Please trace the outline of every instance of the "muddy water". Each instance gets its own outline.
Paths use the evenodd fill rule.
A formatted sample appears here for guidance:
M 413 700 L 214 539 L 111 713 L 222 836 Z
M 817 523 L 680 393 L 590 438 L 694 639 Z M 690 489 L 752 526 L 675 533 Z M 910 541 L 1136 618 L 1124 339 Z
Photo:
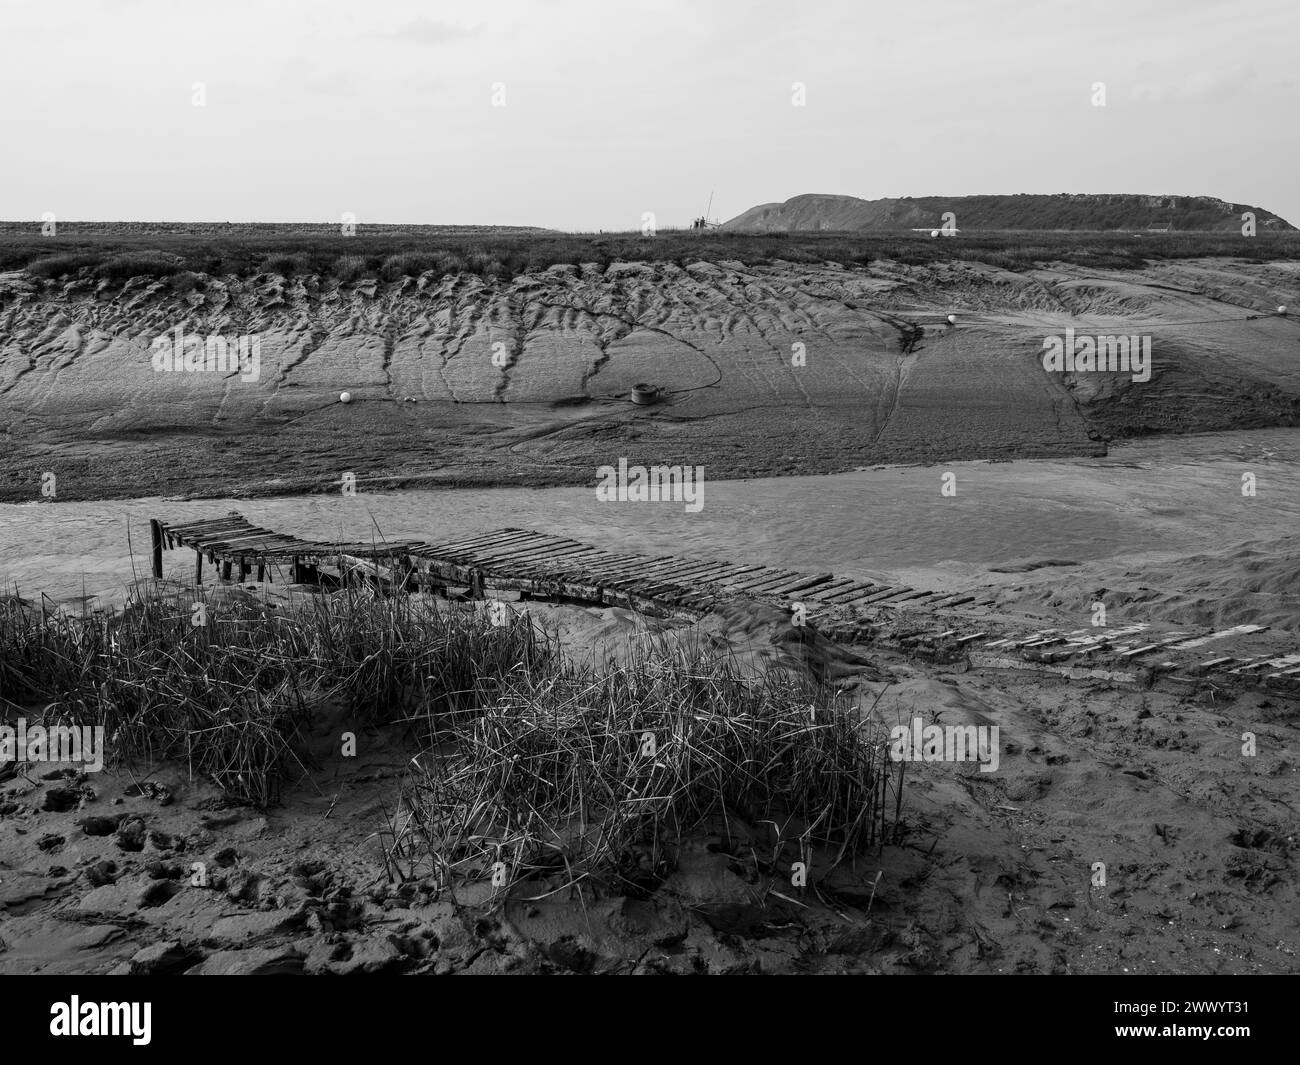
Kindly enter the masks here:
M 702 511 L 689 514 L 682 503 L 599 502 L 593 489 L 506 489 L 414 491 L 251 500 L 178 501 L 161 499 L 75 503 L 40 502 L 0 506 L 0 581 L 30 597 L 42 591 L 59 602 L 87 594 L 118 602 L 132 578 L 148 574 L 148 518 L 199 519 L 238 509 L 256 524 L 317 539 L 445 539 L 510 525 L 562 534 L 621 550 L 741 560 L 869 578 L 891 574 L 922 587 L 956 587 L 988 578 L 988 567 L 1045 558 L 1079 560 L 1166 558 L 1294 533 L 1300 526 L 1300 434 L 1295 430 L 1265 430 L 1146 442 L 1115 449 L 1109 459 L 960 463 L 929 467 L 881 468 L 840 475 L 706 482 Z M 185 578 L 192 573 L 192 552 L 166 553 L 167 575 Z M 1250 471 L 1257 479 L 1255 498 L 1243 497 L 1240 477 Z M 944 472 L 955 473 L 956 495 L 941 493 Z

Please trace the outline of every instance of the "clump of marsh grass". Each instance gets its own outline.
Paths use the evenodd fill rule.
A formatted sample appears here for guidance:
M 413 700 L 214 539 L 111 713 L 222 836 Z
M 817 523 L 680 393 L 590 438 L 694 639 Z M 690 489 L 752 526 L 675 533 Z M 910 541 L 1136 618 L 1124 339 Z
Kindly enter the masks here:
M 382 725 L 415 717 L 433 728 L 439 715 L 463 707 L 472 694 L 491 689 L 500 674 L 537 669 L 548 652 L 525 618 L 494 626 L 483 613 L 444 617 L 403 597 L 384 597 L 361 589 L 318 598 L 302 609 L 281 611 L 247 595 L 215 599 L 199 588 L 182 588 L 138 598 L 123 611 L 99 612 L 83 617 L 53 612 L 14 596 L 0 600 L 0 700 L 19 707 L 43 706 L 45 722 L 104 727 L 110 759 L 180 759 L 236 797 L 262 806 L 277 799 L 286 773 L 298 766 L 312 712 L 327 702 L 342 702 L 365 722 Z
M 449 717 L 442 746 L 419 757 L 405 799 L 410 814 L 392 852 L 413 867 L 422 848 L 443 884 L 504 869 L 509 882 L 558 871 L 570 884 L 591 877 L 625 893 L 651 888 L 684 837 L 720 820 L 777 821 L 808 845 L 831 846 L 841 859 L 881 841 L 889 830 L 887 747 L 873 720 L 849 701 L 788 672 L 772 672 L 756 682 L 744 681 L 730 658 L 708 650 L 687 651 L 662 644 L 643 649 L 626 665 L 600 673 L 559 663 L 550 672 L 524 671 L 507 675 L 476 715 Z
M 402 595 L 384 597 L 365 587 L 349 586 L 336 597 L 315 597 L 306 611 L 314 644 L 310 656 L 320 664 L 321 681 L 356 714 L 371 721 L 392 720 L 395 712 L 419 716 L 431 724 L 445 714 L 468 710 L 503 678 L 518 672 L 535 674 L 545 667 L 554 651 L 526 617 L 508 612 L 504 620 L 494 621 L 488 611 L 479 609 L 439 610 L 430 600 Z
M 194 625 L 193 592 L 140 600 L 125 611 L 99 612 L 86 617 L 44 613 L 10 602 L 0 614 L 0 697 L 19 706 L 43 702 L 45 722 L 104 727 L 110 757 L 153 759 L 177 758 L 241 799 L 263 805 L 276 799 L 284 771 L 296 760 L 293 753 L 308 712 L 302 676 L 293 666 L 303 642 L 294 625 L 246 602 L 217 606 L 199 602 L 212 614 L 205 624 Z

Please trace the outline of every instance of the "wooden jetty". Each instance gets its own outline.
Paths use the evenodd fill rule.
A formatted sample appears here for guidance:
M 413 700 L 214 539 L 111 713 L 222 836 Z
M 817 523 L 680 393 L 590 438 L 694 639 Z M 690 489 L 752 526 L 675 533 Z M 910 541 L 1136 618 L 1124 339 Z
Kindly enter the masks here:
M 530 597 L 561 598 L 628 608 L 660 616 L 700 617 L 726 602 L 747 601 L 791 609 L 802 606 L 806 620 L 834 639 L 870 639 L 934 661 L 969 667 L 1025 669 L 1077 679 L 1149 686 L 1162 680 L 1185 685 L 1261 686 L 1290 695 L 1300 695 L 1300 657 L 1235 646 L 1266 629 L 1257 625 L 1239 625 L 1215 632 L 1153 632 L 1146 622 L 1065 632 L 1054 628 L 1018 634 L 952 627 L 954 608 L 991 606 L 992 599 L 778 568 L 758 564 L 616 552 L 562 536 L 510 527 L 432 544 L 421 541 L 371 542 L 324 542 L 294 537 L 253 525 L 235 511 L 223 518 L 177 523 L 151 519 L 153 574 L 162 578 L 164 549 L 189 548 L 195 551 L 195 581 L 201 584 L 205 559 L 226 579 L 245 581 L 254 570 L 261 582 L 286 565 L 291 583 L 315 583 L 325 579 L 370 581 L 390 588 L 439 591 L 462 588 L 474 599 L 509 590 Z M 883 631 L 903 613 L 932 623 L 905 633 Z M 1234 654 L 1209 654 L 1214 643 L 1230 646 Z
M 358 543 L 308 541 L 253 525 L 234 511 L 223 518 L 181 523 L 151 519 L 152 569 L 161 578 L 163 549 L 188 548 L 195 550 L 195 581 L 202 583 L 204 560 L 219 568 L 221 579 L 246 580 L 255 568 L 259 582 L 268 579 L 268 569 L 287 564 L 291 583 L 318 581 L 323 567 L 366 575 L 378 581 L 403 587 L 434 588 L 463 585 L 477 598 L 495 590 L 511 590 L 532 596 L 562 597 L 658 613 L 700 615 L 725 600 L 744 599 L 790 606 L 802 604 L 810 621 L 829 613 L 843 619 L 864 608 L 883 612 L 898 607 L 957 605 L 973 601 L 975 597 L 796 571 L 762 565 L 613 552 L 569 538 L 513 527 L 434 544 L 417 541 Z

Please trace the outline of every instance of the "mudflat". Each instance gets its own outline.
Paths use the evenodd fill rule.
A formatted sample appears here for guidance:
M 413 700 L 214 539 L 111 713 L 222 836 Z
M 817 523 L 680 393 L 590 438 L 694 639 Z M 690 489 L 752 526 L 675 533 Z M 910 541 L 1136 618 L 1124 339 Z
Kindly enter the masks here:
M 161 280 L 42 280 L 17 271 L 1 275 L 0 416 L 8 455 L 0 474 L 0 500 L 38 499 L 43 473 L 56 472 L 59 500 L 119 498 L 153 494 L 248 497 L 334 490 L 345 470 L 366 487 L 593 484 L 599 467 L 616 462 L 703 466 L 709 479 L 827 473 L 873 464 L 1092 455 L 1127 437 L 1295 425 L 1300 416 L 1300 321 L 1276 308 L 1300 306 L 1300 263 L 1181 259 L 1123 271 L 1061 264 L 1016 272 L 962 260 L 910 266 L 883 260 L 860 266 L 696 261 L 558 265 L 507 280 L 468 274 L 345 282 L 313 275 L 200 276 L 186 293 Z M 1122 337 L 1150 350 L 1146 372 L 1046 369 L 1044 344 L 1065 336 Z M 168 369 L 158 353 L 179 336 L 228 345 L 224 369 Z M 630 402 L 633 384 L 657 384 L 662 402 L 645 407 Z M 258 365 L 234 360 L 255 339 Z

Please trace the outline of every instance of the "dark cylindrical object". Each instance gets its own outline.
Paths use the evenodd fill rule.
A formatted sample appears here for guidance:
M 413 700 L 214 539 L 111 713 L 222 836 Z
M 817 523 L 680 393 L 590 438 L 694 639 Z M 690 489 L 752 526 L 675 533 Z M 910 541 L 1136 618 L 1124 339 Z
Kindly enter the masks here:
M 163 574 L 162 559 L 163 541 L 161 523 L 155 519 L 150 519 L 152 555 L 152 571 L 155 579 L 161 579 Z

